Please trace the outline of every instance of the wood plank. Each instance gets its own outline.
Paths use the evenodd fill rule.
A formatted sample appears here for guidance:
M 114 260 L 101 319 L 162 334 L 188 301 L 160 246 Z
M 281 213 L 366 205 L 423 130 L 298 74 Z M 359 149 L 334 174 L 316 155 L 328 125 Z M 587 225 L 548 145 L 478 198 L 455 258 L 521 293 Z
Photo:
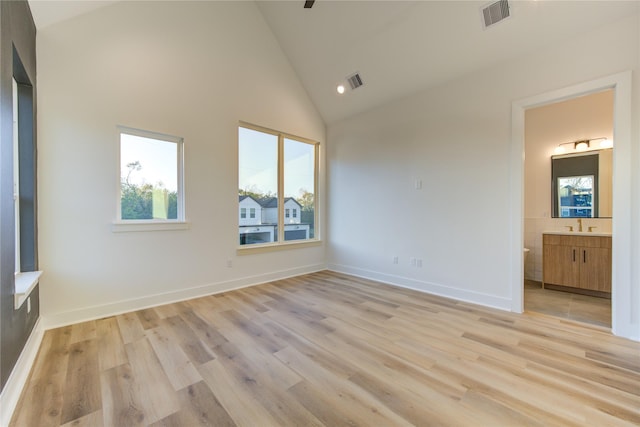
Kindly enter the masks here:
M 178 392 L 178 396 L 180 403 L 181 410 L 149 426 L 153 427 L 187 427 L 204 426 L 231 427 L 236 426 L 236 424 L 203 380 L 194 384 L 188 386 Z
M 72 344 L 83 341 L 94 339 L 97 337 L 96 325 L 96 321 L 88 321 L 73 325 L 72 324 L 70 343 Z
M 175 345 L 171 337 L 164 328 L 158 327 L 147 331 L 146 335 L 158 358 L 163 368 L 164 372 L 167 376 L 173 387 L 177 391 L 202 380 L 198 372 L 191 361 L 179 345 Z
M 145 337 L 145 333 L 139 318 L 134 312 L 116 316 L 122 338 L 125 344 L 130 343 Z
M 98 410 L 82 417 L 69 422 L 63 425 L 62 427 L 104 427 L 103 418 L 103 414 L 102 410 Z
M 72 344 L 69 350 L 69 355 L 66 382 L 75 385 L 75 387 L 67 387 L 64 394 L 61 418 L 61 425 L 94 412 L 101 409 L 101 403 L 102 401 L 100 387 L 98 352 L 98 345 L 97 340 L 88 340 Z
M 213 352 L 205 346 L 202 342 L 181 316 L 173 316 L 160 321 L 161 324 L 170 335 L 173 341 L 179 345 L 192 362 L 196 365 L 206 363 L 214 358 Z
M 98 339 L 98 346 L 99 366 L 100 372 L 128 362 L 123 342 L 117 320 L 114 316 L 96 321 L 96 328 Z
M 135 312 L 139 319 L 140 323 L 144 330 L 155 328 L 159 326 L 159 322 L 160 318 L 157 313 L 155 309 L 151 308 L 147 309 L 141 310 Z
M 144 398 L 139 391 L 143 387 L 138 384 L 130 365 L 127 363 L 101 372 L 101 386 L 103 402 L 103 420 L 105 426 L 142 426 L 146 425 L 146 417 L 141 399 Z
M 140 403 L 142 411 L 145 415 L 145 422 L 150 423 L 160 420 L 170 414 L 179 410 L 176 394 L 153 349 L 147 339 L 142 339 L 125 345 L 126 350 L 136 387 L 132 390 L 136 397 L 136 401 Z

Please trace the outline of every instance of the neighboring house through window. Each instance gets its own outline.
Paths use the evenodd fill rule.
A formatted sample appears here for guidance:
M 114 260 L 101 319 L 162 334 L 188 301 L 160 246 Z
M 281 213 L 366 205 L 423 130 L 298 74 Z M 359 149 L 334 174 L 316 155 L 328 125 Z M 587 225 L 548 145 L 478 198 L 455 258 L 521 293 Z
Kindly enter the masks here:
M 240 245 L 263 243 L 273 243 L 294 240 L 308 240 L 316 238 L 316 203 L 318 143 L 306 139 L 243 123 L 239 127 L 239 196 L 240 210 L 251 204 L 260 214 L 244 222 L 242 216 L 239 226 Z

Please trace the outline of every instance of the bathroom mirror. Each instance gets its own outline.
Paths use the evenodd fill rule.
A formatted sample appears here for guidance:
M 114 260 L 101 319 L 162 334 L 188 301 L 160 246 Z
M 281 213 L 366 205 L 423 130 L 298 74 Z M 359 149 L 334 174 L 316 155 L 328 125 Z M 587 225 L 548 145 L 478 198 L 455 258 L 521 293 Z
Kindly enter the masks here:
M 578 153 L 552 156 L 552 210 L 554 218 L 610 218 L 612 214 L 612 149 L 604 149 Z

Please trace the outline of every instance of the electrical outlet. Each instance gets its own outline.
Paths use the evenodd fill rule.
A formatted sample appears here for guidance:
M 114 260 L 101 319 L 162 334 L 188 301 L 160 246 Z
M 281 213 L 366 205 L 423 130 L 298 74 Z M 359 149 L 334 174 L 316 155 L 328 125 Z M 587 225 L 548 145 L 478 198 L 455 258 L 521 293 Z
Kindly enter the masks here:
M 399 259 L 398 256 L 394 256 L 393 259 L 393 264 L 397 264 L 399 263 Z
M 418 178 L 416 178 L 414 182 L 414 186 L 416 190 L 421 190 L 422 188 L 422 180 Z
M 423 261 L 421 260 L 423 259 L 416 259 L 416 265 L 418 268 L 422 268 Z
M 410 260 L 410 264 L 412 267 L 416 267 L 416 258 L 411 257 Z
M 226 264 L 227 268 L 232 268 L 233 266 L 233 261 L 231 259 L 227 259 Z

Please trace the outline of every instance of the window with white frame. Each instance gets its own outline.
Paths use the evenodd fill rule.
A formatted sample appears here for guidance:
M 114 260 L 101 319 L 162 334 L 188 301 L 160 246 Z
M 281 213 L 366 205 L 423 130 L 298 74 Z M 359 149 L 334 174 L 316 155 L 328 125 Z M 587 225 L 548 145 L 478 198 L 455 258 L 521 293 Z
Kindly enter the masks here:
M 317 211 L 316 206 L 318 163 L 318 143 L 307 139 L 294 136 L 248 124 L 242 123 L 239 127 L 238 151 L 239 157 L 239 196 L 250 196 L 260 205 L 262 214 L 259 224 L 239 225 L 239 239 L 240 245 L 264 243 L 274 244 L 287 241 L 317 239 Z
M 21 61 L 14 49 L 12 88 L 11 94 L 12 100 L 12 154 L 14 214 L 14 309 L 20 309 L 27 300 L 27 313 L 30 309 L 30 301 L 29 296 L 39 283 L 39 278 L 42 272 L 38 270 L 37 211 L 36 195 L 37 191 L 36 150 L 36 133 L 34 103 L 34 89 Z
M 250 208 L 250 218 L 255 219 L 256 217 L 256 209 L 254 208 Z
M 247 209 L 245 208 L 241 208 L 240 217 L 244 219 L 247 217 Z
M 118 219 L 124 221 L 150 221 L 154 222 L 173 221 L 184 221 L 183 162 L 183 138 L 158 133 L 123 127 L 119 127 L 120 143 L 120 189 Z

